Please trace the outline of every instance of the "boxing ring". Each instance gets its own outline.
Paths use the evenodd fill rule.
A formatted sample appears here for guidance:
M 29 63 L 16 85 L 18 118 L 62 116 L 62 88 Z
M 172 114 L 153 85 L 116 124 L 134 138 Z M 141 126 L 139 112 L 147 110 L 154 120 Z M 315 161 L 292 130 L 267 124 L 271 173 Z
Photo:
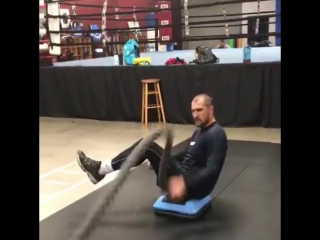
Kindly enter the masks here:
M 55 117 L 80 118 L 115 121 L 141 121 L 141 79 L 159 78 L 167 122 L 186 124 L 193 122 L 189 110 L 189 102 L 193 95 L 206 92 L 214 98 L 217 117 L 223 126 L 247 126 L 280 127 L 281 51 L 281 46 L 277 46 L 275 39 L 281 37 L 281 32 L 277 32 L 277 20 L 281 15 L 275 8 L 275 1 L 248 0 L 207 3 L 191 3 L 185 0 L 182 5 L 168 1 L 157 2 L 149 8 L 136 6 L 126 7 L 114 6 L 105 1 L 103 6 L 81 4 L 81 1 L 62 0 L 58 1 L 52 0 L 47 6 L 48 35 L 51 39 L 47 51 L 58 57 L 64 54 L 62 50 L 67 47 L 63 37 L 67 32 L 59 26 L 62 18 L 73 25 L 82 20 L 91 20 L 100 21 L 101 25 L 92 30 L 73 29 L 72 34 L 88 34 L 102 37 L 101 46 L 104 56 L 98 58 L 65 60 L 53 63 L 52 67 L 40 67 L 40 116 Z M 150 65 L 144 66 L 127 65 L 125 60 L 122 66 L 116 59 L 126 59 L 122 48 L 127 42 L 123 36 L 136 39 L 141 49 L 146 46 L 147 51 L 140 51 L 139 58 L 150 58 Z M 210 44 L 213 53 L 219 58 L 219 62 L 212 64 L 189 64 L 195 57 L 195 49 L 188 49 L 191 43 Z M 270 47 L 251 47 L 251 64 L 243 64 L 244 56 L 243 51 L 245 39 L 266 39 L 267 36 L 273 39 Z M 243 13 L 228 13 L 228 4 L 252 4 L 254 10 L 247 10 Z M 143 26 L 140 14 L 148 14 L 155 13 L 157 20 L 154 27 Z M 191 11 L 198 8 L 206 10 L 212 8 L 221 13 L 214 15 L 197 16 Z M 75 6 L 98 9 L 98 14 L 76 14 Z M 253 32 L 235 34 L 236 29 L 242 29 L 247 27 L 254 16 L 256 20 Z M 176 66 L 165 66 L 166 60 L 177 57 L 183 60 L 188 64 Z M 59 4 L 72 8 L 72 14 L 66 18 L 59 11 Z M 216 49 L 215 44 L 224 39 L 232 48 L 226 49 Z M 200 29 L 208 29 L 208 34 L 201 36 L 193 35 Z M 174 50 L 175 45 L 183 45 L 187 47 L 182 50 Z M 122 21 L 128 22 L 127 28 L 117 26 Z M 268 34 L 260 31 L 265 25 L 269 26 Z M 218 35 L 211 35 L 211 29 L 220 29 Z M 175 13 L 183 11 L 183 16 L 177 20 Z M 88 49 L 89 43 L 82 43 L 81 47 Z M 81 54 L 91 55 L 90 51 L 82 50 Z M 270 22 L 263 22 L 262 17 L 268 17 Z M 156 120 L 151 111 L 151 121 Z M 115 101 L 118 105 L 117 109 L 113 107 Z M 163 2 L 167 8 L 161 9 Z M 182 32 L 181 36 L 177 36 L 178 31 Z M 80 43 L 71 43 L 75 47 Z
M 178 57 L 183 59 L 188 62 L 192 61 L 194 58 L 194 51 L 190 50 L 179 50 L 181 51 L 163 52 L 155 52 L 141 53 L 141 57 L 151 57 L 153 66 L 160 65 L 165 65 L 166 59 Z M 256 63 L 275 62 L 281 62 L 281 47 L 272 47 L 268 48 L 252 48 L 252 57 L 251 61 Z M 232 49 L 214 49 L 213 52 L 221 60 L 216 64 L 239 63 L 243 63 L 243 50 L 238 48 Z M 79 60 L 63 62 L 54 63 L 54 66 L 58 67 L 61 66 L 114 66 L 114 57 L 102 57 L 104 58 L 99 58 L 87 60 Z

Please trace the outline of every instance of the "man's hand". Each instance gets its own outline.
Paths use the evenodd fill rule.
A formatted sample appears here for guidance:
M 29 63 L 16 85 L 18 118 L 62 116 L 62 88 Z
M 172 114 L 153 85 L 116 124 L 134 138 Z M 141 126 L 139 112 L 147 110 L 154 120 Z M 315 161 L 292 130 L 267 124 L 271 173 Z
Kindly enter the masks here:
M 153 170 L 153 166 L 152 166 L 150 161 L 148 159 L 147 166 L 148 164 L 148 169 L 151 170 Z
M 186 193 L 186 186 L 184 180 L 182 176 L 172 176 L 174 177 L 170 177 L 168 183 L 168 190 L 170 198 L 173 201 L 178 201 L 176 202 L 183 201 Z

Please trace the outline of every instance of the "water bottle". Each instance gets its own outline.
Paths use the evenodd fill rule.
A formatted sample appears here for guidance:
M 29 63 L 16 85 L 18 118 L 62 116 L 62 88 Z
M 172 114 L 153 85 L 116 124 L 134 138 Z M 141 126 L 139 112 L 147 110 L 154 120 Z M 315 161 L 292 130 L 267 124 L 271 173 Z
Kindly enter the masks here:
M 114 65 L 119 65 L 119 56 L 118 55 L 114 55 Z
M 172 51 L 174 51 L 174 44 L 172 43 L 167 43 L 167 52 Z
M 150 52 L 151 49 L 150 44 L 147 44 L 146 47 L 147 52 Z
M 245 48 L 244 46 L 243 53 L 243 63 L 251 63 L 251 48 L 248 44 Z

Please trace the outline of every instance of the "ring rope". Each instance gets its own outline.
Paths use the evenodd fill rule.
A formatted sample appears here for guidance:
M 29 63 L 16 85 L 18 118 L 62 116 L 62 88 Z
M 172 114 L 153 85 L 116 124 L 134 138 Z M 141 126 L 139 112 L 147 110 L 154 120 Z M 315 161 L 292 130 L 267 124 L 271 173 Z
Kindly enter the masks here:
M 189 22 L 188 25 L 190 26 L 199 25 L 212 24 L 225 23 L 225 20 L 223 19 L 219 19 L 217 20 L 203 21 Z M 249 20 L 252 18 L 250 17 L 245 17 L 241 18 L 229 18 L 228 20 L 229 24 L 231 22 L 238 22 L 242 21 Z M 95 32 L 100 32 L 103 30 L 101 29 L 97 29 L 95 30 L 85 30 L 73 31 L 75 32 L 88 33 L 88 32 L 92 33 Z M 111 31 L 122 30 L 129 30 L 128 28 L 109 28 L 105 30 Z M 274 17 L 279 17 L 282 15 L 280 14 L 267 14 L 263 16 L 271 18 Z M 164 26 L 166 27 L 179 26 L 184 27 L 184 22 L 183 24 L 179 23 L 181 24 L 170 24 Z M 130 30 L 141 29 L 148 29 L 148 27 L 141 27 L 137 28 L 130 28 Z M 50 33 L 60 33 L 60 31 L 50 31 Z M 161 28 L 161 26 L 158 27 Z
M 216 6 L 220 5 L 233 4 L 251 2 L 255 2 L 258 0 L 233 0 L 231 1 L 223 1 L 211 3 L 199 4 L 195 4 L 189 5 L 188 3 L 188 10 L 193 9 L 200 8 L 204 8 Z M 177 7 L 168 9 L 161 9 L 153 7 L 154 8 L 141 8 L 135 11 L 137 13 L 144 13 L 157 12 L 170 10 L 173 11 L 179 11 L 185 8 L 183 7 L 185 6 L 179 6 L 181 7 Z M 132 14 L 132 11 L 126 11 L 122 12 L 122 11 L 118 13 L 122 15 Z M 88 3 L 87 7 L 92 7 L 101 8 L 101 4 L 100 6 L 96 5 L 89 5 Z M 64 0 L 60 0 L 56 2 L 58 2 L 64 5 L 66 0 Z M 107 16 L 112 16 L 115 14 L 113 13 L 106 13 Z M 90 14 L 90 16 L 98 16 L 101 14 Z M 259 2 L 264 1 L 269 1 L 267 0 L 259 0 Z M 88 16 L 88 14 L 84 14 L 81 16 Z M 44 1 L 50 3 L 50 0 Z M 109 9 L 112 6 L 108 6 Z M 67 0 L 67 1 L 71 1 L 69 0 Z M 78 4 L 73 4 L 76 5 Z
M 189 19 L 188 15 L 189 17 L 188 6 L 188 0 L 184 0 L 184 15 L 185 21 L 184 19 L 185 31 L 185 37 L 188 38 L 190 33 L 189 23 Z M 186 44 L 186 48 L 190 48 L 188 46 L 188 41 Z
M 136 8 L 137 7 L 133 6 L 133 18 L 135 23 L 137 22 L 136 13 L 135 15 Z
M 95 18 L 91 17 L 91 14 L 87 14 L 89 15 L 82 15 L 86 17 L 77 16 L 79 15 L 71 16 L 65 16 L 65 18 L 75 19 L 76 18 L 79 20 L 101 20 L 101 18 Z M 224 17 L 224 14 L 217 14 L 215 15 L 198 15 L 188 16 L 189 20 L 191 18 L 209 18 L 220 17 Z M 108 18 L 105 20 L 110 21 L 132 21 L 132 19 L 130 18 L 119 18 L 119 15 L 117 15 L 113 18 Z M 238 16 L 247 15 L 245 16 L 253 15 L 257 15 L 257 14 L 256 10 L 255 12 L 244 13 L 240 13 L 228 14 L 229 18 L 231 16 Z M 260 15 L 263 14 L 267 14 L 276 13 L 276 11 L 260 11 Z M 147 19 L 137 19 L 137 21 L 144 21 Z M 115 10 L 116 15 L 117 13 L 119 8 L 116 7 Z M 184 18 L 184 16 L 180 17 L 183 18 Z
M 100 199 L 101 202 L 96 205 L 96 209 L 89 214 L 81 226 L 75 231 L 70 240 L 86 240 L 98 225 L 105 211 L 111 204 L 127 179 L 130 173 L 131 168 L 134 167 L 141 158 L 150 144 L 164 134 L 166 139 L 165 148 L 161 161 L 159 173 L 159 182 L 162 187 L 166 188 L 167 181 L 166 176 L 167 176 L 166 169 L 163 165 L 168 163 L 169 155 L 171 151 L 173 140 L 173 135 L 172 130 L 168 127 L 163 127 L 153 132 L 145 137 L 140 142 L 133 150 L 126 160 L 122 165 L 118 175 L 114 181 L 115 183 L 112 189 L 106 195 L 106 196 Z
M 224 14 L 217 14 L 213 15 L 198 15 L 188 16 L 188 18 L 205 18 L 220 17 L 224 17 Z M 229 12 L 228 17 L 233 16 L 251 15 L 255 15 L 258 13 L 256 12 L 250 12 L 246 13 L 236 13 L 230 14 Z M 276 13 L 276 11 L 264 11 L 260 12 L 260 14 L 265 14 Z M 183 19 L 183 16 L 182 17 Z
M 160 163 L 159 168 L 159 172 L 158 179 L 159 185 L 161 189 L 167 191 L 168 185 L 168 177 L 167 173 L 168 167 L 170 164 L 170 156 L 174 137 L 173 132 L 171 129 L 167 128 L 165 131 L 165 145 L 162 157 Z
M 107 38 L 106 40 L 107 34 L 106 30 L 107 26 L 106 14 L 107 15 L 108 0 L 104 0 L 102 12 L 102 24 L 101 28 L 102 38 L 102 45 L 104 53 L 106 50 L 106 46 Z
M 115 15 L 115 20 L 121 20 L 120 19 L 120 17 L 119 13 L 118 15 L 119 9 L 117 6 L 115 9 L 114 7 Z M 118 55 L 118 47 L 115 45 L 112 46 L 113 52 L 116 54 L 114 55 Z M 116 38 L 118 35 L 119 30 L 115 30 L 115 32 Z M 117 21 L 115 24 L 116 28 L 118 28 L 118 26 L 119 22 Z M 113 39 L 112 40 L 113 42 Z
M 100 7 L 101 9 L 101 5 L 94 4 L 96 5 L 88 4 L 76 4 L 73 2 L 83 2 L 83 0 L 59 0 L 58 2 L 64 5 L 72 5 L 85 6 L 83 7 L 89 6 L 90 8 L 90 6 L 98 8 Z M 222 5 L 238 3 L 251 2 L 255 2 L 258 0 L 240 0 L 232 1 L 229 0 L 225 1 L 220 1 L 218 5 Z M 138 7 L 140 6 L 136 6 L 136 9 L 145 9 L 148 8 L 144 6 Z M 127 6 L 123 6 L 119 8 L 128 9 L 132 9 L 132 7 Z M 109 5 L 108 8 L 114 8 L 119 6 L 115 6 Z M 52 0 L 44 0 L 44 2 L 45 4 L 51 1 Z M 271 1 L 269 0 L 261 0 L 264 1 Z M 207 4 L 209 3 L 204 3 Z M 72 3 L 69 3 L 70 2 Z
M 180 42 L 192 42 L 196 41 L 217 40 L 223 40 L 230 39 L 230 35 L 228 38 L 225 34 L 221 35 L 212 35 L 198 36 L 194 36 L 192 37 L 179 39 Z M 239 38 L 253 38 L 258 36 L 254 33 L 252 34 L 232 34 L 232 38 L 234 39 Z M 272 33 L 259 34 L 259 37 L 281 37 L 281 33 L 277 32 L 270 32 Z M 51 46 L 79 46 L 79 43 L 70 43 L 66 44 L 64 43 L 60 44 L 56 43 L 51 43 Z M 159 39 L 154 38 L 152 39 L 144 40 L 140 40 L 139 43 L 144 43 L 146 44 L 151 43 L 155 43 L 159 42 Z M 116 41 L 111 43 L 110 44 L 110 45 L 119 44 L 124 44 L 127 42 L 125 41 Z M 83 43 L 80 45 L 90 45 L 90 43 Z
M 195 36 L 187 38 L 180 38 L 174 39 L 175 41 L 186 42 L 198 41 L 213 40 L 225 40 L 231 38 L 224 35 L 226 34 L 222 35 L 215 35 Z M 232 37 L 233 39 L 240 38 L 253 38 L 257 36 L 254 32 L 253 34 L 233 34 Z M 274 36 L 276 37 L 281 36 L 281 33 L 277 32 L 269 32 L 271 33 L 259 34 L 259 37 L 270 37 Z M 140 42 L 138 43 L 144 44 L 157 43 L 159 40 L 155 38 L 151 39 L 138 41 Z M 56 43 L 51 43 L 52 46 L 77 46 L 80 44 L 78 43 L 67 43 L 69 44 L 63 43 L 60 44 Z M 116 41 L 111 43 L 110 44 L 110 45 L 119 44 L 123 44 L 126 42 L 124 41 Z M 90 45 L 90 43 L 84 43 L 80 45 Z
M 198 28 L 225 28 L 225 25 L 208 25 L 204 26 L 192 26 L 191 29 Z M 229 24 L 228 27 L 235 27 L 244 26 L 248 26 L 248 24 L 244 23 L 244 24 L 242 23 L 240 24 Z M 277 22 L 268 22 L 264 23 L 260 23 L 260 25 L 263 24 L 274 24 Z
M 184 10 L 185 26 L 185 35 L 186 37 L 189 36 L 190 31 L 189 26 L 189 22 L 188 18 L 189 20 L 188 5 L 188 0 L 184 0 Z
M 256 20 L 255 34 L 258 34 L 259 32 L 260 18 L 259 19 L 260 15 L 260 0 L 258 0 L 257 3 L 257 16 L 258 16 Z
M 226 36 L 229 36 L 229 32 L 227 18 L 227 14 L 225 5 L 223 5 L 223 11 L 224 19 L 226 22 L 225 26 L 225 30 Z
M 133 9 L 133 13 L 134 25 L 135 27 L 137 22 L 138 23 L 136 15 L 136 7 L 134 5 Z M 136 40 L 139 40 L 139 35 L 140 37 L 141 33 L 139 30 L 140 30 L 140 25 L 138 29 L 135 29 L 134 34 Z
M 119 8 L 117 7 L 114 8 L 115 14 L 115 18 L 113 20 L 125 21 L 122 19 L 121 20 L 119 14 L 118 16 Z
M 71 10 L 72 14 L 70 15 L 74 16 L 77 15 L 76 12 L 77 5 L 72 4 L 71 6 Z
M 225 40 L 230 38 L 230 36 L 228 37 L 225 34 L 221 35 L 215 35 L 195 36 L 187 38 L 180 38 L 174 39 L 174 41 L 187 42 L 199 41 L 212 40 Z M 232 34 L 232 38 L 234 39 L 239 38 L 253 38 L 258 36 L 254 33 L 252 34 Z M 281 36 L 281 33 L 277 32 L 269 32 L 271 33 L 267 33 L 263 34 L 261 33 L 260 32 L 259 37 L 270 37 L 274 36 L 276 37 Z M 139 43 L 141 44 L 159 43 L 159 39 L 153 38 L 154 39 L 140 40 Z M 60 44 L 53 43 L 50 45 L 57 46 L 77 46 L 80 44 L 78 43 L 67 43 L 69 44 L 64 43 Z M 124 44 L 127 42 L 125 41 L 116 41 L 111 43 L 110 44 L 110 45 L 119 44 Z M 90 43 L 83 43 L 80 45 L 90 45 Z

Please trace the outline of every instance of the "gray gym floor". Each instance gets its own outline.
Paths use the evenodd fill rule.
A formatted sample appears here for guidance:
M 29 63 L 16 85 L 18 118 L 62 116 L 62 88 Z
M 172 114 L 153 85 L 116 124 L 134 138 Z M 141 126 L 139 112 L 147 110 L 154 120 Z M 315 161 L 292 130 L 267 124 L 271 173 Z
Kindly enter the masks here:
M 95 240 L 101 239 L 120 240 L 129 239 L 133 240 L 150 239 L 158 240 L 171 239 L 195 240 L 199 238 L 206 240 L 216 239 L 223 240 L 280 240 L 280 167 L 281 163 L 280 154 L 280 144 L 263 142 L 240 141 L 230 140 L 228 155 L 223 171 L 215 189 L 212 194 L 213 198 L 212 209 L 202 220 L 194 223 L 183 222 L 154 216 L 152 205 L 159 196 L 159 190 L 155 184 L 156 179 L 153 171 L 149 171 L 145 166 L 140 166 L 133 171 L 111 208 L 107 210 L 101 223 L 93 233 L 90 239 Z M 111 189 L 113 183 L 111 182 L 59 211 L 40 222 L 40 240 L 61 240 L 68 239 L 73 231 L 79 226 L 86 215 L 96 204 L 102 196 Z

